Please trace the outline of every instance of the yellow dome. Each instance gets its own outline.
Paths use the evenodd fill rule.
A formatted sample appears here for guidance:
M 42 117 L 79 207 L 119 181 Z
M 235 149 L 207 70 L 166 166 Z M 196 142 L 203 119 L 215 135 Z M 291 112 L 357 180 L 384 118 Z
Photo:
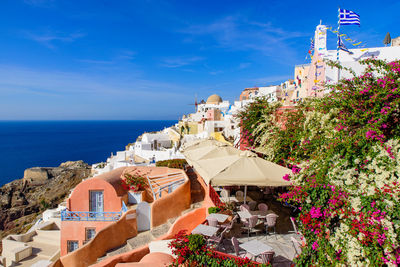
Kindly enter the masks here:
M 222 102 L 222 98 L 218 95 L 216 94 L 212 94 L 214 95 L 209 96 L 206 103 L 209 104 L 218 104 Z

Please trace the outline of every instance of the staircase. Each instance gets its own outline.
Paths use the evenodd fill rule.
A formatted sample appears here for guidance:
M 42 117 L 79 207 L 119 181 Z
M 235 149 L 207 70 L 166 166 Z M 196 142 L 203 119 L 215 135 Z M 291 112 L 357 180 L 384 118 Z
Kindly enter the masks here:
M 186 172 L 191 184 L 191 195 L 192 203 L 195 203 L 200 202 L 204 200 L 205 194 L 204 188 L 203 188 L 198 180 L 199 179 L 203 179 L 197 175 L 191 167 L 187 167 Z
M 109 257 L 127 252 L 134 249 L 139 248 L 150 243 L 152 241 L 166 234 L 170 228 L 179 216 L 170 219 L 165 223 L 152 229 L 147 231 L 139 232 L 138 235 L 130 239 L 128 239 L 124 245 L 113 249 L 108 251 L 105 255 L 97 260 L 97 263 Z M 190 208 L 182 212 L 181 216 L 189 212 L 202 206 L 202 202 L 192 204 Z

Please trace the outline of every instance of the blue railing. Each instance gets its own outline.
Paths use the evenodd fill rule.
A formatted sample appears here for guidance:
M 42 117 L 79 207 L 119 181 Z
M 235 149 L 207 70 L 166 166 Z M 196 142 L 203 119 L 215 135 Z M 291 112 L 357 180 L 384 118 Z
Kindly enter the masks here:
M 122 208 L 120 212 L 95 212 L 75 211 L 71 211 L 65 210 L 61 211 L 61 220 L 64 221 L 116 221 L 120 219 L 123 213 L 127 212 L 127 208 L 124 202 L 122 202 Z

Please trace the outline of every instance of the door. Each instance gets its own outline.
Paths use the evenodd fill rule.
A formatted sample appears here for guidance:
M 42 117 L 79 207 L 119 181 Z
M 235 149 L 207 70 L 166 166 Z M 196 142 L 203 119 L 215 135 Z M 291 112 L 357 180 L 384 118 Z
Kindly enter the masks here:
M 102 212 L 104 211 L 103 192 L 104 191 L 90 191 L 90 204 L 89 211 L 94 212 Z

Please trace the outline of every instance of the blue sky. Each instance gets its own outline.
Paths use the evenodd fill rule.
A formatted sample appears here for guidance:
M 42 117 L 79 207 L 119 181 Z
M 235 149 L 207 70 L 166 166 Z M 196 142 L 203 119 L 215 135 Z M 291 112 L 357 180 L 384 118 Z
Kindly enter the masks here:
M 308 63 L 305 59 L 314 30 L 321 18 L 323 24 L 337 26 L 337 6 L 355 11 L 361 15 L 362 26 L 344 26 L 342 31 L 353 38 L 363 42 L 369 47 L 381 46 L 386 33 L 390 31 L 392 38 L 400 35 L 400 18 L 397 13 L 400 8 L 399 1 L 341 1 L 254 1 L 156 1 L 98 0 L 94 1 L 22 0 L 2 0 L 0 13 L 0 120 L 143 119 L 178 119 L 181 115 L 192 111 L 195 94 L 202 100 L 214 92 L 231 101 L 237 99 L 245 87 L 272 85 L 293 77 L 294 65 Z M 331 33 L 328 37 L 328 49 L 335 49 L 335 38 Z

